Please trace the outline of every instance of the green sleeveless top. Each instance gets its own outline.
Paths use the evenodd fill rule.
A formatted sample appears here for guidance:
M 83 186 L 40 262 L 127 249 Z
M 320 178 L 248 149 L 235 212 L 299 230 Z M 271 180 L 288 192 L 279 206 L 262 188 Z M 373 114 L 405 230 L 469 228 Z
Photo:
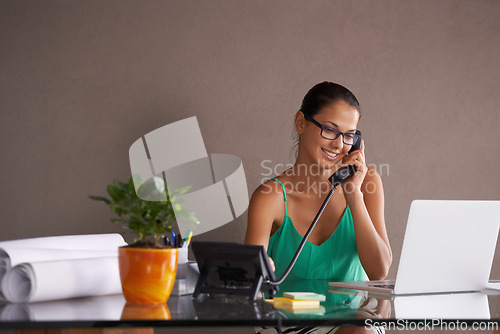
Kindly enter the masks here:
M 342 218 L 333 234 L 324 242 L 319 246 L 307 241 L 287 279 L 327 279 L 331 281 L 360 281 L 367 280 L 367 276 L 359 260 L 357 249 L 352 216 L 348 205 Z M 275 233 L 270 237 L 268 247 L 267 253 L 274 261 L 276 267 L 275 272 L 276 278 L 279 279 L 288 266 L 296 251 L 303 237 L 295 228 L 291 219 L 287 214 L 286 190 L 284 186 L 279 180 L 272 178 L 281 184 L 283 190 L 285 205 L 285 216 L 281 225 Z

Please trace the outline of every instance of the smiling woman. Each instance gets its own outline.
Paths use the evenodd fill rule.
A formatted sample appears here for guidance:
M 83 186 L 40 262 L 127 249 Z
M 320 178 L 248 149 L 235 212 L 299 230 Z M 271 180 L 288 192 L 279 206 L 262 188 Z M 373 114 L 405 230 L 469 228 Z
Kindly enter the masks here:
M 361 137 L 357 127 L 360 116 L 360 108 L 357 99 L 346 87 L 330 82 L 316 84 L 305 96 L 301 108 L 295 115 L 295 127 L 298 137 L 298 150 L 296 162 L 287 170 L 259 186 L 252 195 L 248 212 L 248 222 L 245 243 L 263 245 L 274 264 L 276 277 L 280 277 L 286 269 L 329 190 L 332 186 L 328 179 L 338 168 L 352 164 L 356 169 L 354 175 L 342 184 L 334 194 L 310 236 L 287 279 L 327 279 L 333 281 L 381 280 L 386 277 L 392 260 L 392 254 L 386 230 L 384 214 L 384 196 L 380 174 L 366 165 L 364 152 L 365 146 L 363 141 L 360 148 L 349 153 L 352 147 Z

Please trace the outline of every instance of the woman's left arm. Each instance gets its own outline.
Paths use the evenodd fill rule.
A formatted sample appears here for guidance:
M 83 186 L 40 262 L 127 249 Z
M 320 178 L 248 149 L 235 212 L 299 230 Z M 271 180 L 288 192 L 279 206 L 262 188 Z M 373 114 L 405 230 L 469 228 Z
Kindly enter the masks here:
M 392 260 L 392 252 L 387 234 L 384 213 L 384 195 L 381 177 L 375 169 L 366 166 L 364 159 L 364 142 L 361 149 L 352 153 L 344 163 L 356 165 L 357 171 L 351 180 L 344 182 L 342 186 L 347 203 L 349 205 L 353 218 L 358 255 L 361 263 L 370 280 L 378 280 L 385 279 L 388 273 Z

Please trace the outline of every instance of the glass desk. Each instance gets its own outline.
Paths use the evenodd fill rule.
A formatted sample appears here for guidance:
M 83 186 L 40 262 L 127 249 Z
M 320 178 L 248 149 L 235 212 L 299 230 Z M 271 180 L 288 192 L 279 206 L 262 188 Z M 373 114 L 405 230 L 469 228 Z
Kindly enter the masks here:
M 460 326 L 482 326 L 489 330 L 498 330 L 500 319 L 500 291 L 489 290 L 485 293 L 475 293 L 392 297 L 345 289 L 331 289 L 324 280 L 310 280 L 306 281 L 289 281 L 281 285 L 277 297 L 285 291 L 309 291 L 324 294 L 327 298 L 320 309 L 296 312 L 286 311 L 275 307 L 261 299 L 251 302 L 247 297 L 231 295 L 202 295 L 195 299 L 190 295 L 177 297 L 172 295 L 166 304 L 127 304 L 122 295 L 114 295 L 24 304 L 14 304 L 0 303 L 0 329 L 84 328 L 129 327 L 210 326 L 266 326 L 329 325 L 384 326 L 390 329 L 395 326 L 429 326 L 430 322 Z

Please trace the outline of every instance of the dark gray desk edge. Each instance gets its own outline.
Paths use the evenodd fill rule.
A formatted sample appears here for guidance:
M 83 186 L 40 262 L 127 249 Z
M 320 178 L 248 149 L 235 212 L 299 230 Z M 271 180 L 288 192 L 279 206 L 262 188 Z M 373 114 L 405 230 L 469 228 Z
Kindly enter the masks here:
M 224 321 L 223 325 L 220 320 L 204 320 L 200 321 L 196 320 L 132 320 L 108 321 L 58 321 L 24 322 L 20 321 L 4 322 L 0 322 L 0 330 L 33 329 L 93 328 L 127 328 L 150 327 L 243 327 L 266 326 L 308 326 L 312 325 L 317 326 L 365 326 L 368 319 L 299 319 L 292 320 L 286 319 L 270 319 L 267 320 Z M 487 322 L 491 324 L 496 324 L 500 328 L 500 319 L 441 319 L 441 323 L 446 324 L 450 324 L 458 322 L 464 323 L 470 326 L 479 322 Z M 405 323 L 420 323 L 432 321 L 434 319 L 391 319 L 369 318 L 378 324 L 398 324 L 398 321 L 404 320 Z

